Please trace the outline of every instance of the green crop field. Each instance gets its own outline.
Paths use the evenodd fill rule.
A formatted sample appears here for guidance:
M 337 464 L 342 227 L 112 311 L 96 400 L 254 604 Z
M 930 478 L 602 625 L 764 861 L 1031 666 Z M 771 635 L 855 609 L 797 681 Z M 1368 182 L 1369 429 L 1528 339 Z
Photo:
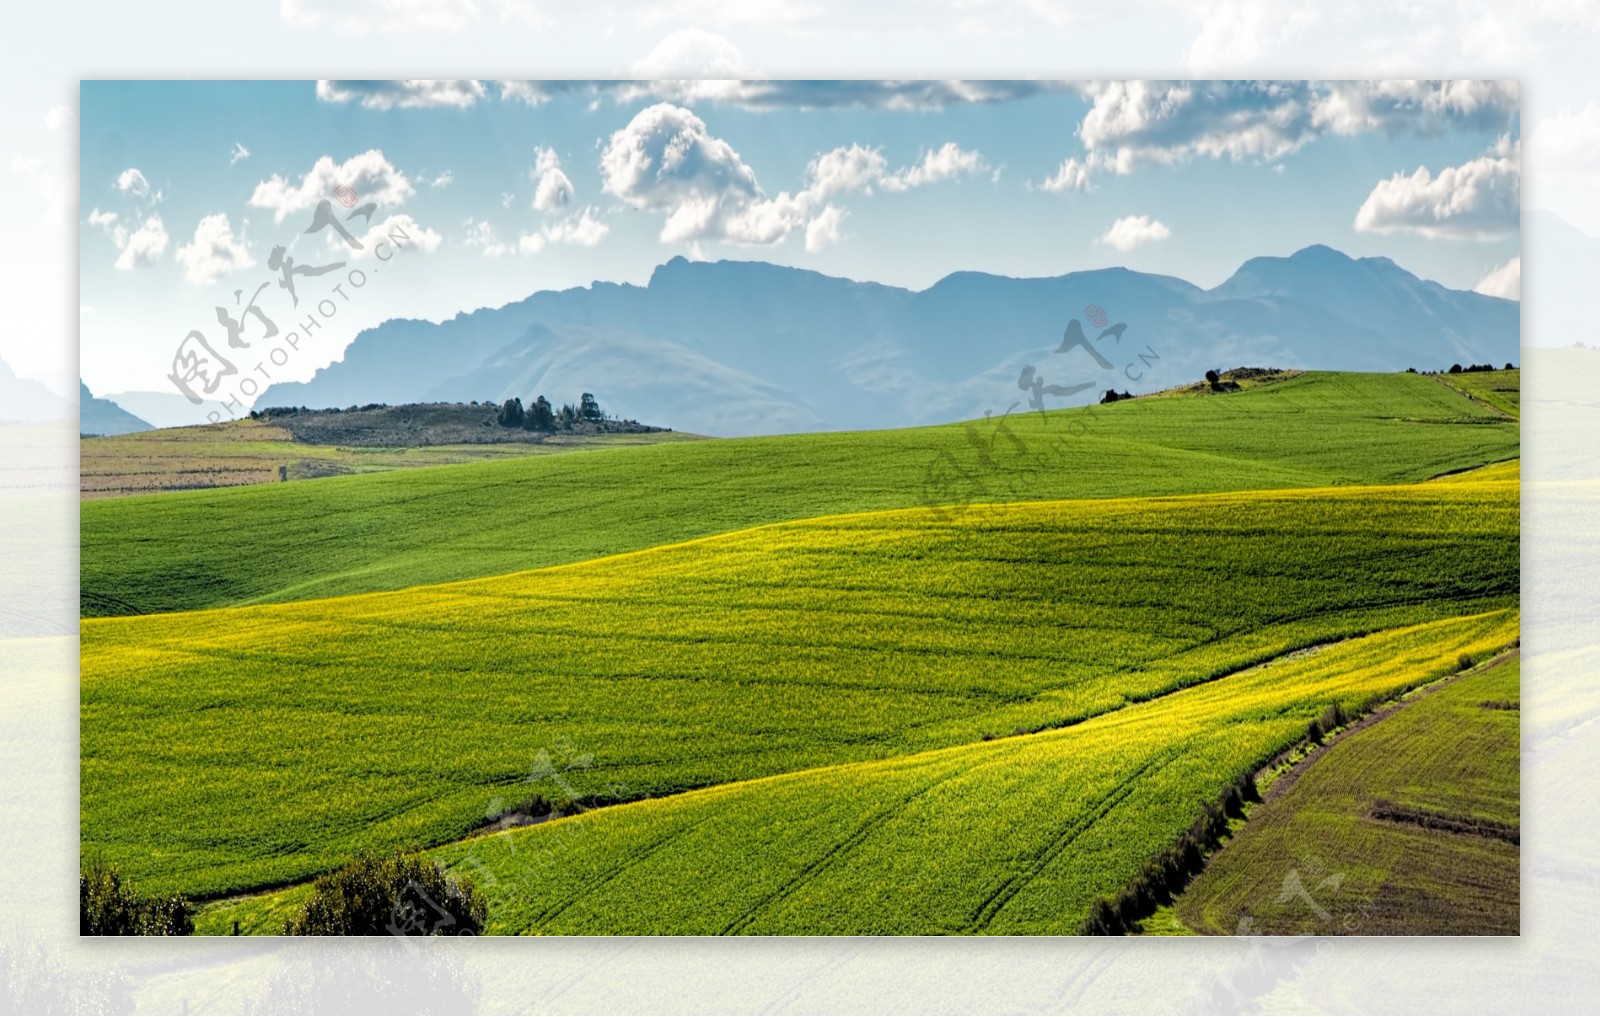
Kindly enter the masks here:
M 883 432 L 837 433 L 679 443 L 227 489 L 86 501 L 81 512 L 81 610 L 84 617 L 164 612 L 361 593 L 494 575 L 641 549 L 773 522 L 852 512 L 943 504 L 942 519 L 971 510 L 974 503 L 1413 482 L 1519 456 L 1518 422 L 1427 376 L 1314 373 L 1220 397 L 1135 400 L 1081 410 L 1014 413 L 1000 421 Z
M 1084 720 L 1305 647 L 1430 620 L 1515 608 L 1518 584 L 1518 485 L 1489 482 L 990 506 L 943 523 L 918 509 L 804 521 L 521 575 L 384 594 L 183 614 L 85 621 L 81 632 L 82 842 L 148 884 L 207 896 L 308 877 L 362 845 L 437 844 L 465 835 L 484 819 L 489 801 L 523 793 L 536 754 L 562 742 L 595 759 L 583 771 L 595 798 L 650 797 L 839 762 L 878 759 Z
M 1520 370 L 1498 370 L 1498 371 L 1435 375 L 1439 381 L 1460 392 L 1515 417 L 1520 415 Z
M 308 881 L 364 850 L 422 850 L 476 882 L 489 898 L 490 933 L 1076 933 L 1095 899 L 1113 896 L 1235 780 L 1294 745 L 1330 703 L 1352 710 L 1437 680 L 1517 640 L 1520 562 L 1518 420 L 1504 406 L 1434 376 L 1308 373 L 1223 394 L 1197 391 L 979 423 L 894 431 L 668 443 L 84 503 L 80 731 L 80 845 L 146 890 L 205 900 L 199 931 L 276 933 L 309 893 Z M 1443 691 L 1374 724 L 1378 732 Z M 1425 807 L 1396 791 L 1395 808 Z
M 1253 931 L 1265 934 L 1451 935 L 1463 932 L 1516 935 L 1519 927 L 1519 662 L 1514 659 L 1455 679 L 1443 688 L 1420 695 L 1390 716 L 1337 742 L 1284 793 L 1255 808 L 1237 838 L 1224 847 L 1176 903 L 1177 916 L 1193 929 L 1232 934 L 1247 915 Z M 1307 896 L 1283 894 L 1290 875 Z
M 1500 611 L 1390 630 L 1250 669 L 1058 730 L 885 760 L 812 770 L 613 808 L 466 841 L 437 852 L 437 857 L 487 890 L 493 934 L 920 934 L 937 933 L 1072 934 L 1096 897 L 1111 894 L 1193 821 L 1197 802 L 1215 799 L 1227 785 L 1302 734 L 1307 722 L 1333 701 L 1352 708 L 1373 695 L 1390 695 L 1453 670 L 1458 649 L 1490 652 L 1516 636 L 1516 612 Z M 273 933 L 305 892 L 295 890 L 211 909 L 201 929 Z

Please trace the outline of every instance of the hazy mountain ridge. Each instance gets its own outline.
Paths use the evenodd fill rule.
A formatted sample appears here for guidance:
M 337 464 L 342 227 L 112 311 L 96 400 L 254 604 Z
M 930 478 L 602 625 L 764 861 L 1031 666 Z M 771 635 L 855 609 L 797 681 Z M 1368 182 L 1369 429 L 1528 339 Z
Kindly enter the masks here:
M 85 383 L 80 380 L 79 427 L 80 434 L 101 435 L 117 435 L 153 429 L 152 425 L 113 402 L 93 395 Z
M 273 385 L 256 405 L 336 406 L 372 402 L 548 396 L 558 401 L 592 390 L 612 411 L 699 433 L 743 434 L 826 428 L 902 426 L 1000 412 L 1029 396 L 1016 385 L 1023 366 L 1033 365 L 1046 384 L 1091 386 L 1070 400 L 1050 398 L 1049 406 L 1083 402 L 1108 386 L 1145 391 L 1190 379 L 1207 369 L 1247 364 L 1371 371 L 1440 368 L 1456 361 L 1504 362 L 1519 359 L 1519 304 L 1422 280 L 1384 258 L 1354 259 L 1319 245 L 1285 258 L 1253 258 L 1209 291 L 1177 278 L 1112 268 L 1030 280 L 958 271 L 920 292 L 758 262 L 691 262 L 678 256 L 657 268 L 646 286 L 608 283 L 540 293 L 500 308 L 480 309 L 439 323 L 398 319 L 361 333 L 338 361 L 306 383 Z M 1085 319 L 1088 306 L 1096 305 L 1127 330 L 1096 345 L 1113 368 L 1102 369 L 1085 350 L 1054 355 L 1070 318 L 1080 318 L 1091 341 L 1101 332 Z

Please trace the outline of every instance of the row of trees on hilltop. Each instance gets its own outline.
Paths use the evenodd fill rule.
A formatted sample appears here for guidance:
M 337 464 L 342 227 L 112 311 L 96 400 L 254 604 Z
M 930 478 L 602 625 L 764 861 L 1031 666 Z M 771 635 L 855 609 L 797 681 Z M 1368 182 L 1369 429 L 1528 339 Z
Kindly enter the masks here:
M 581 396 L 579 405 L 564 404 L 557 410 L 541 393 L 526 409 L 519 397 L 506 400 L 499 410 L 497 421 L 500 426 L 535 431 L 569 430 L 582 423 L 600 423 L 607 419 L 593 395 L 585 392 Z

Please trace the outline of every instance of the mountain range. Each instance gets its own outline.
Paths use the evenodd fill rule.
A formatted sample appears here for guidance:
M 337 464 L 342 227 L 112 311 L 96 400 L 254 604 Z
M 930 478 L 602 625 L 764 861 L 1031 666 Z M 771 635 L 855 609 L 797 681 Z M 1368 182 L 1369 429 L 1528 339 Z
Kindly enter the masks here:
M 600 282 L 457 315 L 441 322 L 397 318 L 361 333 L 337 361 L 306 382 L 271 385 L 254 405 L 328 407 L 367 403 L 522 398 L 543 394 L 558 404 L 592 391 L 613 414 L 699 433 L 727 436 L 823 429 L 895 427 L 962 419 L 1039 402 L 1047 406 L 1082 404 L 1110 387 L 1144 392 L 1198 378 L 1208 367 L 1265 366 L 1369 371 L 1436 370 L 1457 363 L 1519 360 L 1519 304 L 1422 280 L 1385 257 L 1354 259 L 1320 244 L 1286 257 L 1255 257 L 1211 290 L 1171 277 L 1116 268 L 1026 279 L 958 271 L 920 292 L 760 262 L 672 260 L 656 269 L 646 286 Z
M 152 425 L 116 403 L 103 398 L 95 397 L 85 383 L 80 380 L 79 429 L 81 434 L 98 435 L 116 435 L 152 429 Z

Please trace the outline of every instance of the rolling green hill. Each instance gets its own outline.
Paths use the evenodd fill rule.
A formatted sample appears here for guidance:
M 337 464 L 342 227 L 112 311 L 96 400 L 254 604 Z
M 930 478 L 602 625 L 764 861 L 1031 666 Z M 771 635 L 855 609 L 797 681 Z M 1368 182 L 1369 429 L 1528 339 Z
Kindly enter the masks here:
M 974 503 L 1410 482 L 1518 456 L 1518 422 L 1425 376 L 1315 373 L 1223 396 L 1134 400 L 1088 409 L 1035 413 L 1023 406 L 1001 421 L 882 432 L 834 433 L 674 444 L 316 480 L 240 489 L 167 493 L 85 503 L 81 515 L 81 612 L 85 617 L 165 612 L 390 590 L 579 561 L 768 523 L 841 513 L 939 504 L 931 518 L 959 518 Z
M 1232 781 L 1302 735 L 1309 720 L 1332 701 L 1353 707 L 1374 696 L 1389 696 L 1452 671 L 1458 649 L 1490 652 L 1515 637 L 1514 610 L 1394 629 L 1269 663 L 1058 730 L 879 761 L 816 769 L 612 808 L 468 840 L 434 853 L 460 875 L 474 879 L 489 896 L 492 934 L 1073 934 L 1096 898 L 1114 892 L 1193 821 L 1201 802 L 1216 800 Z M 211 908 L 200 930 L 275 934 L 306 892 L 298 888 Z
M 920 509 L 814 519 L 505 577 L 346 598 L 193 613 L 85 621 L 81 628 L 81 841 L 146 886 L 209 896 L 305 879 L 363 847 L 440 844 L 463 836 L 521 797 L 554 794 L 549 773 L 529 784 L 533 770 L 565 767 L 579 797 L 602 802 L 648 798 L 828 765 L 901 756 L 1100 717 L 1310 646 L 1461 616 L 1498 612 L 1488 629 L 1512 628 L 1519 581 L 1517 482 L 1454 483 L 983 506 L 949 520 Z M 1227 725 L 1215 737 L 1232 747 L 1205 779 L 1240 768 L 1274 747 L 1314 704 L 1307 689 L 1285 686 L 1236 745 Z M 1173 786 L 1170 815 L 1195 807 L 1197 785 Z M 1403 667 L 1374 677 L 1369 693 L 1414 680 Z M 1456 642 L 1489 639 L 1474 621 Z

